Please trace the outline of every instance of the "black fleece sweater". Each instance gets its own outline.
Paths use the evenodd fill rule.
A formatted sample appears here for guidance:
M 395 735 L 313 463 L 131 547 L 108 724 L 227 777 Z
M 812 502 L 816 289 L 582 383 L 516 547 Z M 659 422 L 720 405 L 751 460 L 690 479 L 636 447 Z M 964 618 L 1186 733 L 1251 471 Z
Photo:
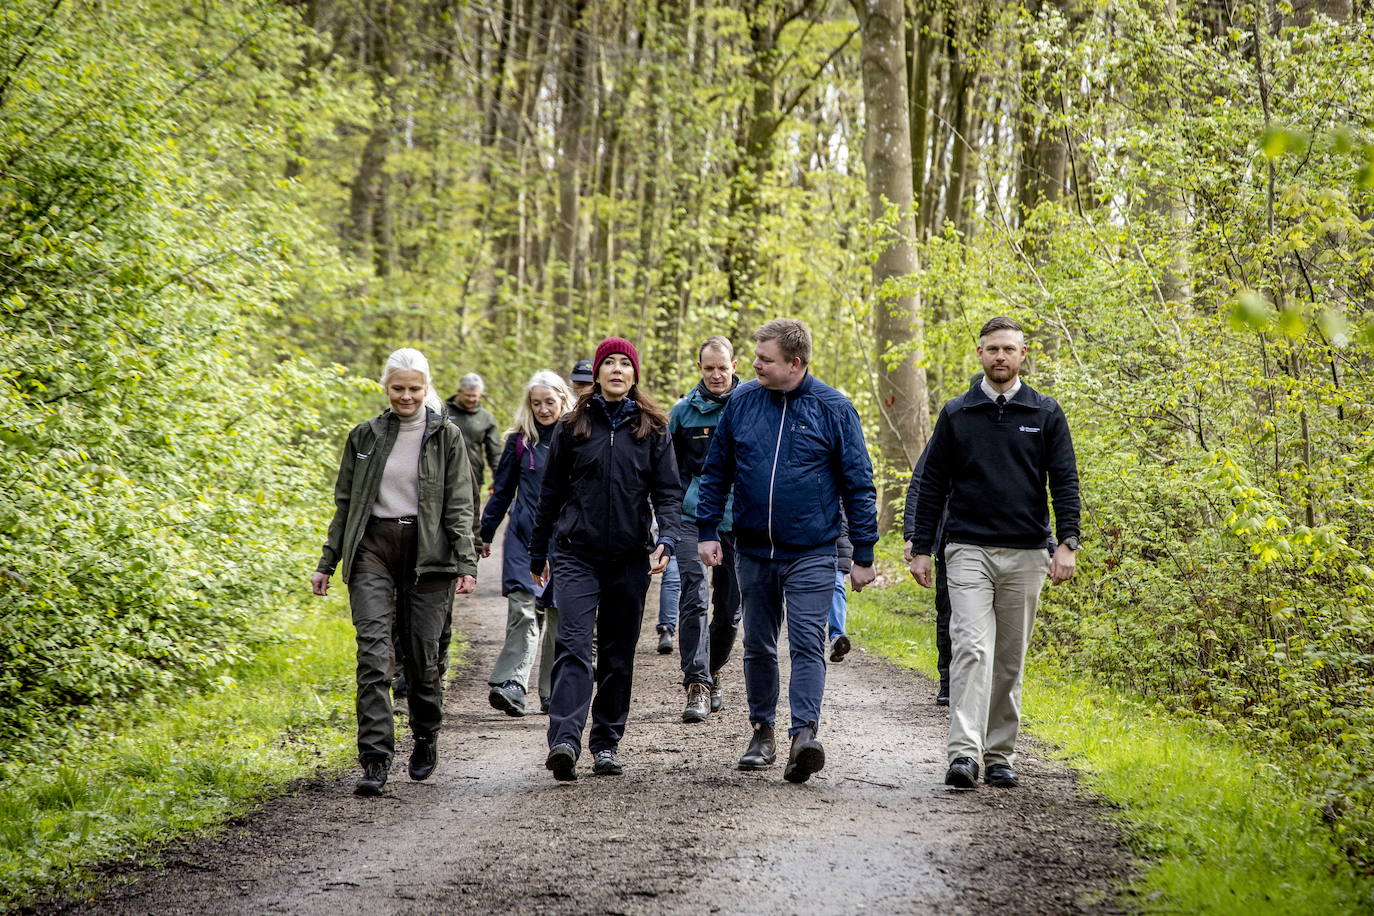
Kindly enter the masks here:
M 1076 461 L 1066 417 L 1054 399 L 1034 391 L 1023 382 L 1015 397 L 1001 408 L 976 385 L 946 404 L 938 417 L 919 482 L 912 553 L 932 553 L 936 545 L 937 529 L 949 500 L 943 538 L 948 542 L 1026 549 L 1045 548 L 1050 533 L 1046 486 L 1053 500 L 1058 540 L 1079 535 L 1080 503 Z

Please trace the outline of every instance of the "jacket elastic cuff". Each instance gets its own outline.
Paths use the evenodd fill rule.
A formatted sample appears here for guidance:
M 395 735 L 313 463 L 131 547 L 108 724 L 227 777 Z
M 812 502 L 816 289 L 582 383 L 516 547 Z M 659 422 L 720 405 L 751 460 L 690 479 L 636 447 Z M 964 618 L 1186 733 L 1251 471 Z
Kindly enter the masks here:
M 328 576 L 332 576 L 335 570 L 335 566 L 325 561 L 321 561 L 317 566 L 317 570 L 315 570 Z
M 656 549 L 662 547 L 664 552 L 664 556 L 671 557 L 675 556 L 675 543 L 674 539 L 666 537 L 660 537 L 656 545 Z
M 495 534 L 495 529 L 489 530 L 485 528 L 479 529 L 479 538 L 482 543 L 493 543 Z
M 718 525 L 715 523 L 700 521 L 697 524 L 699 538 L 699 542 L 708 541 L 719 541 Z
M 530 571 L 532 576 L 542 576 L 547 563 L 547 557 L 543 556 L 531 555 L 530 560 Z
M 853 552 L 853 563 L 862 566 L 872 566 L 874 558 L 874 549 L 873 545 L 863 545 L 855 544 Z

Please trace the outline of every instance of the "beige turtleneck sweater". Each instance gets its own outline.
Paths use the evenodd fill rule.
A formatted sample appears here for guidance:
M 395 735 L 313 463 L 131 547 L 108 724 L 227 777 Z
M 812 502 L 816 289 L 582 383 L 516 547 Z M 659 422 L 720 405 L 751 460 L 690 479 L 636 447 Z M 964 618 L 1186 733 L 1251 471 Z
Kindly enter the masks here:
M 400 428 L 384 469 L 380 489 L 372 510 L 372 516 L 382 518 L 394 518 L 418 515 L 418 465 L 421 445 L 427 418 L 425 408 L 421 407 L 415 414 L 400 421 Z

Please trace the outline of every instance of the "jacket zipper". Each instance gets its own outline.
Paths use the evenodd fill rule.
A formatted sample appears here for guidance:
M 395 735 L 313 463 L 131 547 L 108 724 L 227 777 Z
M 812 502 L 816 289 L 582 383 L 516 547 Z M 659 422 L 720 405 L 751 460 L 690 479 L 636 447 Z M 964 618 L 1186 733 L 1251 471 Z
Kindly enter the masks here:
M 787 401 L 785 393 L 783 399 L 783 406 L 778 429 L 778 433 L 770 479 L 768 507 L 768 529 L 770 544 L 770 559 L 775 559 L 776 546 L 773 534 L 773 515 L 774 493 L 777 466 L 780 454 L 781 441 L 787 412 Z

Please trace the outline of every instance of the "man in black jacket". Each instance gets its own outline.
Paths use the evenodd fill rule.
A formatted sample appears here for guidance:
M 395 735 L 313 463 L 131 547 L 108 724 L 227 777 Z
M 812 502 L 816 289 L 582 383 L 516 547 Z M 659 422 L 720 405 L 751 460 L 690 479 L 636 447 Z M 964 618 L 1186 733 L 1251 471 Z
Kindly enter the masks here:
M 985 378 L 945 405 L 937 421 L 919 483 L 913 531 L 911 573 L 924 588 L 932 585 L 932 558 L 942 514 L 951 607 L 951 714 L 946 785 L 974 789 L 982 763 L 988 785 L 1010 788 L 1019 783 L 1013 767 L 1024 659 L 1045 574 L 1057 585 L 1073 576 L 1079 535 L 1080 508 L 1076 462 L 1065 414 L 1054 399 L 1036 392 L 1018 378 L 1027 350 L 1019 323 L 999 316 L 983 326 L 977 350 Z M 1046 548 L 1049 526 L 1046 483 L 1054 505 L 1058 543 L 1052 555 Z

